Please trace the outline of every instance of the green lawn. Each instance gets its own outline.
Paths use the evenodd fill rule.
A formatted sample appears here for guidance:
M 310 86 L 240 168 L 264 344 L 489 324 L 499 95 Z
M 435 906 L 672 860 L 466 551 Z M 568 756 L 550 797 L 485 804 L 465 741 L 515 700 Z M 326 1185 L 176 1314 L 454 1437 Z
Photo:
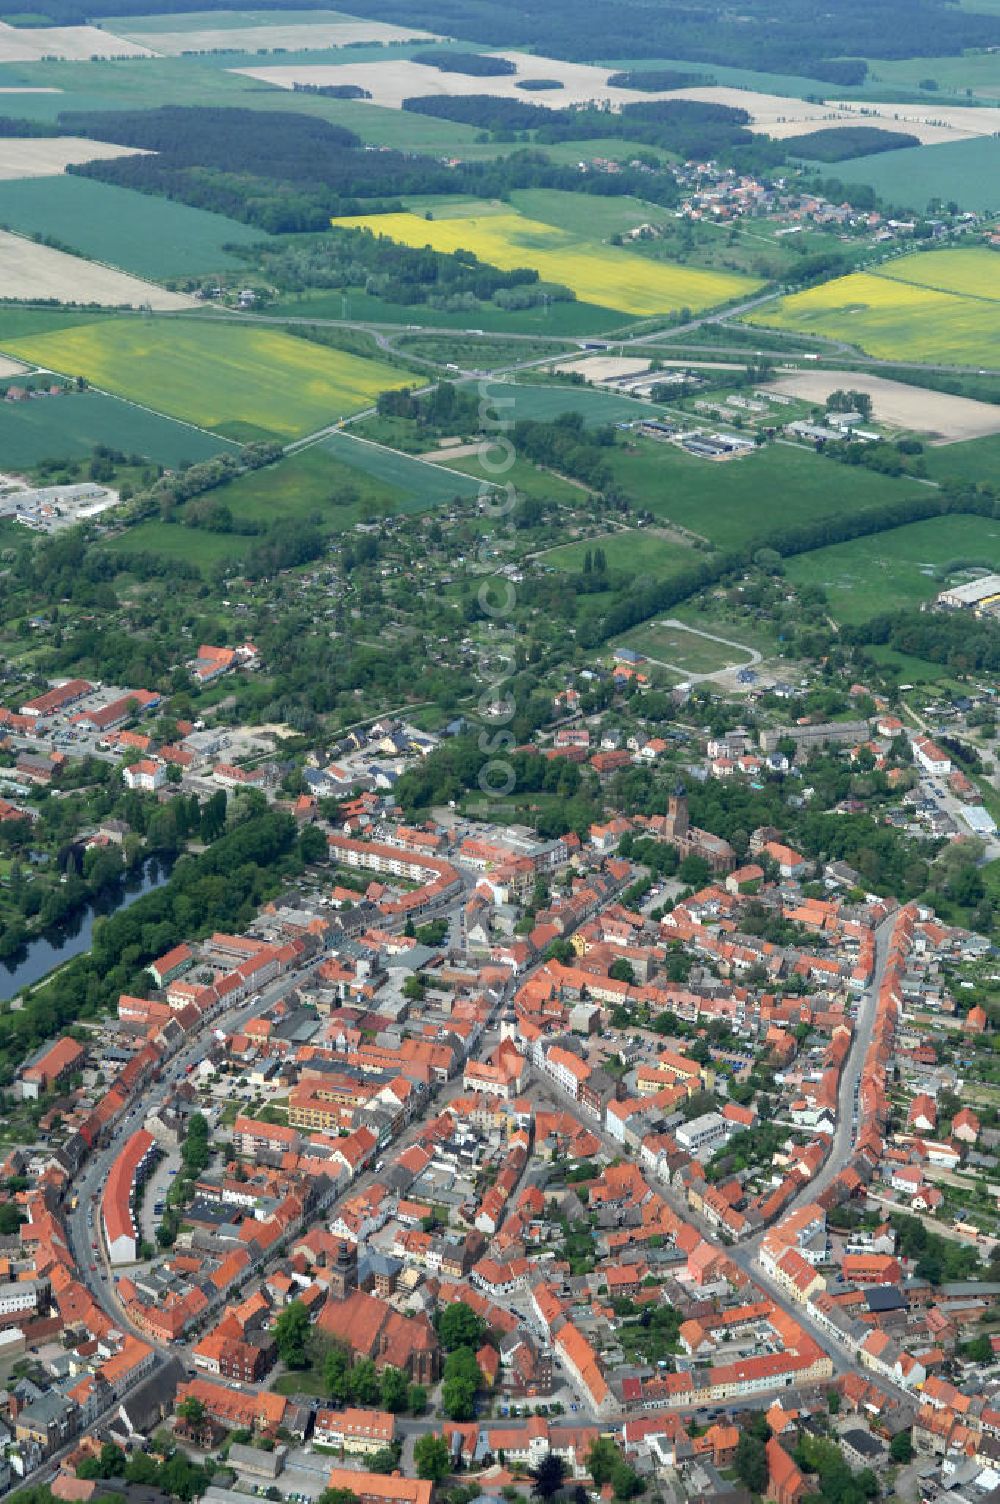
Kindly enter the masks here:
M 3 466 L 32 467 L 44 459 L 79 459 L 88 456 L 96 444 L 103 444 L 172 468 L 211 457 L 224 451 L 236 452 L 237 446 L 225 438 L 209 435 L 180 421 L 158 415 L 111 396 L 93 392 L 85 392 L 19 403 L 0 402 L 0 454 Z
M 842 466 L 806 450 L 777 444 L 733 460 L 720 463 L 690 455 L 672 445 L 640 439 L 633 447 L 618 446 L 608 457 L 618 483 L 635 503 L 726 548 L 739 547 L 778 528 L 898 500 L 914 494 L 914 483 L 884 477 L 859 468 Z
M 1000 570 L 1000 521 L 961 514 L 921 521 L 877 535 L 831 546 L 787 560 L 786 571 L 793 583 L 819 585 L 826 590 L 834 618 L 849 624 L 859 623 L 881 612 L 904 607 L 917 607 L 936 596 L 945 584 L 933 571 L 954 562 L 976 563 Z

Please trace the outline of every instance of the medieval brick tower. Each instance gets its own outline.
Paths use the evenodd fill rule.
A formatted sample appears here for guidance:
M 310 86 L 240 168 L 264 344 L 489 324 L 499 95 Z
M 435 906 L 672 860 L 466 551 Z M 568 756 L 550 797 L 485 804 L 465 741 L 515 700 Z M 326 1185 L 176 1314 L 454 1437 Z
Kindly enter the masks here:
M 669 798 L 666 822 L 666 839 L 681 845 L 686 843 L 689 833 L 689 816 L 687 795 L 683 784 L 678 782 Z

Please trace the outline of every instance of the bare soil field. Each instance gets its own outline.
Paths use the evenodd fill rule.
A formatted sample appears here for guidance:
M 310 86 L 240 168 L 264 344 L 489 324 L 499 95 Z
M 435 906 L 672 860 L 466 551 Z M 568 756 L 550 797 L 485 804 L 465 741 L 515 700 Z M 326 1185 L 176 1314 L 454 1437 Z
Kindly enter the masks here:
M 580 357 L 558 363 L 553 369 L 565 372 L 578 372 L 587 379 L 598 382 L 612 380 L 623 377 L 640 375 L 648 370 L 650 362 L 648 358 L 634 357 L 597 356 L 595 357 Z
M 789 372 L 761 389 L 821 403 L 837 388 L 863 391 L 871 395 L 874 419 L 887 425 L 927 435 L 932 444 L 945 444 L 982 437 L 1000 432 L 1000 406 L 912 386 L 863 372 L 825 370 Z
M 924 144 L 934 144 L 1000 133 L 1000 109 L 965 107 L 951 108 L 924 103 L 905 105 L 868 101 L 840 101 L 829 99 L 819 103 L 722 86 L 676 90 L 670 97 L 719 104 L 747 111 L 751 117 L 750 130 L 779 139 L 835 127 L 867 125 L 914 135 Z
M 827 101 L 828 105 L 851 116 L 853 124 L 877 124 L 880 128 L 891 129 L 898 125 L 920 138 L 922 142 L 932 143 L 938 140 L 955 140 L 997 135 L 1000 131 L 1000 108 L 980 107 L 948 107 L 925 103 L 911 104 L 882 103 L 866 101 Z M 942 130 L 948 133 L 943 136 L 931 134 Z
M 637 100 L 634 91 L 608 86 L 609 69 L 510 51 L 496 53 L 516 63 L 517 74 L 483 78 L 442 71 L 409 59 L 393 58 L 368 63 L 267 65 L 233 70 L 277 87 L 291 89 L 294 84 L 354 84 L 370 92 L 374 105 L 399 109 L 405 97 L 487 94 L 495 97 L 524 100 L 527 95 L 517 84 L 531 79 L 556 79 L 563 88 L 545 94 L 541 102 L 550 109 L 597 102 L 616 110 Z M 670 99 L 719 104 L 748 112 L 752 131 L 780 138 L 826 129 L 867 124 L 917 137 L 925 145 L 1000 134 L 1000 109 L 885 104 L 876 102 L 811 101 L 723 86 L 707 86 L 643 93 L 644 100 Z M 274 39 L 283 29 L 267 27 L 265 45 L 276 46 Z M 163 37 L 149 38 L 159 47 Z
M 481 77 L 441 71 L 433 67 L 401 58 L 368 63 L 267 66 L 233 70 L 276 86 L 291 89 L 294 83 L 331 84 L 355 84 L 371 92 L 373 104 L 398 109 L 406 97 L 438 95 L 487 95 L 524 101 L 531 97 L 516 85 L 528 79 L 553 79 L 562 82 L 563 88 L 545 93 L 543 103 L 548 107 L 557 108 L 594 101 L 606 102 L 614 108 L 638 100 L 635 91 L 607 86 L 610 69 L 510 51 L 495 54 L 516 63 L 517 73 L 500 77 Z M 716 91 L 643 92 L 644 101 Z M 747 97 L 737 90 L 725 90 L 742 100 Z
M 55 299 L 61 302 L 140 307 L 146 304 L 157 310 L 177 310 L 197 306 L 191 297 L 165 290 L 154 284 L 32 241 L 5 231 L 0 231 L 0 287 L 7 298 L 31 300 Z
M 748 129 L 758 134 L 765 134 L 771 138 L 780 140 L 792 137 L 807 135 L 824 130 L 871 125 L 888 132 L 896 132 L 918 138 L 922 145 L 940 144 L 965 138 L 949 127 L 926 125 L 883 116 L 873 119 L 833 112 L 829 116 L 814 120 L 797 122 L 787 121 L 763 125 L 752 123 Z
M 144 33 L 138 28 L 128 33 L 133 40 L 152 49 L 159 55 L 176 56 L 185 53 L 200 53 L 227 50 L 244 53 L 267 52 L 277 49 L 288 51 L 326 50 L 361 43 L 386 44 L 410 41 L 438 40 L 437 34 L 413 28 L 359 19 L 311 23 L 250 26 L 242 29 L 196 27 L 189 30 Z
M 6 356 L 0 356 L 0 378 L 5 378 L 21 374 L 30 368 L 21 362 Z
M 153 55 L 148 48 L 92 26 L 37 28 L 19 28 L 0 22 L 0 63 L 31 62 L 52 58 L 73 61 L 83 61 L 99 58 L 147 57 Z
M 135 149 L 80 137 L 60 137 L 56 138 L 8 138 L 0 140 L 0 181 L 6 181 L 62 175 L 68 165 L 115 158 L 123 155 L 146 154 Z

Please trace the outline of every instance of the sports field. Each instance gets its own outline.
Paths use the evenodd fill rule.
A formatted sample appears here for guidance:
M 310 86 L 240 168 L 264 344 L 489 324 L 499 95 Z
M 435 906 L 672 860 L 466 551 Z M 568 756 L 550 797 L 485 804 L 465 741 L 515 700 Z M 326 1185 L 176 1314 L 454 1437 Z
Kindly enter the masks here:
M 697 311 L 754 291 L 759 283 L 742 276 L 658 262 L 617 247 L 603 245 L 582 235 L 499 207 L 499 211 L 428 220 L 410 212 L 333 220 L 334 225 L 366 228 L 410 246 L 431 248 L 449 254 L 461 249 L 473 251 L 481 260 L 505 270 L 534 267 L 543 281 L 567 285 L 581 299 L 642 317 L 688 308 Z
M 3 224 L 22 234 L 51 236 L 84 255 L 142 277 L 157 279 L 223 272 L 247 265 L 222 245 L 262 243 L 270 238 L 262 231 L 213 213 L 84 177 L 65 175 L 3 184 Z
M 1000 261 L 986 249 L 935 253 L 899 258 L 878 271 L 851 274 L 770 304 L 747 316 L 749 323 L 848 340 L 877 358 L 996 366 L 1000 347 Z
M 271 436 L 290 438 L 306 434 L 368 405 L 381 390 L 406 384 L 406 373 L 383 363 L 317 345 L 280 332 L 217 321 L 143 319 L 138 317 L 106 320 L 53 333 L 12 339 L 3 345 L 10 352 L 67 375 L 82 375 L 91 383 L 154 409 L 233 437 Z
M 620 447 L 608 452 L 616 482 L 637 506 L 649 508 L 661 520 L 678 524 L 724 548 L 740 547 L 777 529 L 903 499 L 919 493 L 919 484 L 841 465 L 803 449 L 773 445 L 728 463 L 718 464 L 688 454 L 670 445 L 643 439 L 633 450 Z
M 786 561 L 786 574 L 796 584 L 819 585 L 827 592 L 832 614 L 838 620 L 851 624 L 862 622 L 879 613 L 906 607 L 918 607 L 945 589 L 945 582 L 933 572 L 952 564 L 978 565 L 1000 570 L 1000 521 L 975 516 L 955 515 L 921 521 L 871 537 L 834 545 Z
M 4 466 L 15 468 L 34 466 L 44 459 L 78 459 L 87 457 L 99 443 L 137 455 L 171 468 L 202 460 L 227 450 L 236 453 L 236 446 L 222 438 L 97 392 L 85 392 L 49 399 L 18 403 L 0 402 L 0 455 Z

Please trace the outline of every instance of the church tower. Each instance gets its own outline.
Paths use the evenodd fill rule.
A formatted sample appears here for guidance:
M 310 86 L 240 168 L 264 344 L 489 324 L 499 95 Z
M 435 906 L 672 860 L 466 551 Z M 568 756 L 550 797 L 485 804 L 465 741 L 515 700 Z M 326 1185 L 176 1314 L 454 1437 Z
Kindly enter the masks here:
M 689 830 L 689 819 L 687 795 L 684 785 L 679 781 L 668 801 L 667 821 L 668 833 L 668 839 L 676 841 L 682 840 L 687 837 Z

